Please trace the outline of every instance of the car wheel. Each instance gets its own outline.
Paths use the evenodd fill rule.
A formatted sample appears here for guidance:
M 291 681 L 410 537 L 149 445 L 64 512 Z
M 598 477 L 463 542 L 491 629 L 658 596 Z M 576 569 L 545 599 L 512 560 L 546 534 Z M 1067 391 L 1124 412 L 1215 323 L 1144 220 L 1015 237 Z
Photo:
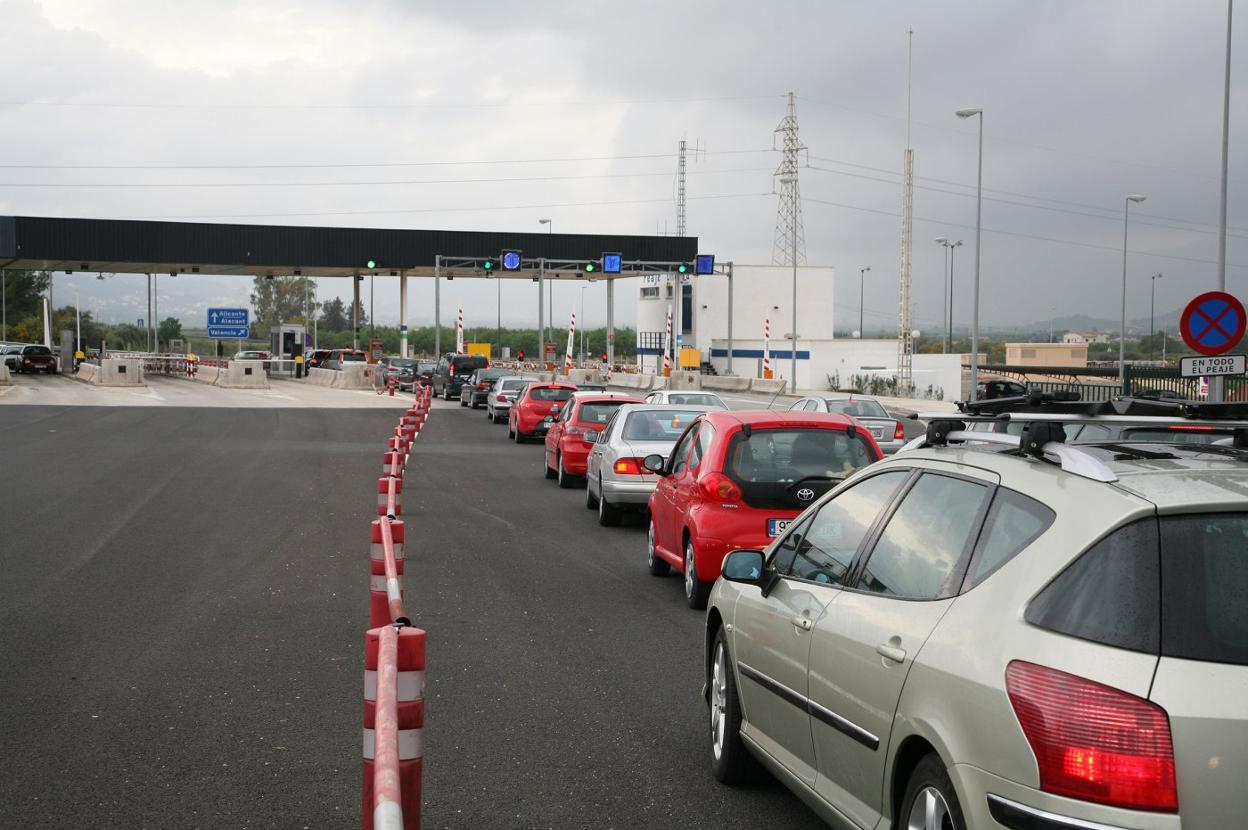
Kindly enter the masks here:
M 715 778 L 722 783 L 731 785 L 745 783 L 751 779 L 756 763 L 740 737 L 741 709 L 724 630 L 721 626 L 717 631 L 713 644 L 711 670 L 708 686 L 710 715 L 710 727 L 712 772 Z
M 517 438 L 517 434 L 509 420 L 508 425 L 507 439 L 515 441 Z
M 600 525 L 606 527 L 618 526 L 621 522 L 622 517 L 620 508 L 609 504 L 605 496 L 600 477 L 599 482 L 599 495 L 597 499 L 598 513 L 598 520 Z
M 592 489 L 589 484 L 587 479 L 585 491 L 586 490 L 585 508 L 589 509 L 593 509 L 597 507 L 600 502 L 600 499 L 594 497 Z
M 555 479 L 556 475 L 555 470 L 550 467 L 546 459 L 546 454 L 543 450 L 543 463 L 546 479 Z
M 696 561 L 692 540 L 688 540 L 685 547 L 684 565 L 685 569 L 684 578 L 684 585 L 687 604 L 691 609 L 700 610 L 705 608 L 713 583 L 701 581 L 697 572 Z
M 560 456 L 557 463 L 558 467 L 557 474 L 557 478 L 558 486 L 562 489 L 572 489 L 576 484 L 575 478 L 571 474 L 567 473 L 564 467 L 562 457 Z
M 658 555 L 656 549 L 656 541 L 655 528 L 653 518 L 651 518 L 648 526 L 647 543 L 647 564 L 651 575 L 660 577 L 667 576 L 670 571 L 670 564 Z
M 901 825 L 906 830 L 965 830 L 966 824 L 956 794 L 944 765 L 936 753 L 929 753 L 917 765 L 908 783 L 899 816 Z

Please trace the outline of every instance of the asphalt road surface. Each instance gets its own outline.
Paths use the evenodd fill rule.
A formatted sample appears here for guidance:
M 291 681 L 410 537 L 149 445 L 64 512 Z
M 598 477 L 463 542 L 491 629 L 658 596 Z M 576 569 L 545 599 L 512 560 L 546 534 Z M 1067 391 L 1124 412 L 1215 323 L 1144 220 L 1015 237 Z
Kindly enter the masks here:
M 367 537 L 384 439 L 392 431 L 396 413 L 378 410 L 0 406 L 0 736 L 0 827 L 355 827 L 358 823 L 362 641 L 367 622 Z M 643 524 L 600 529 L 580 490 L 563 491 L 542 477 L 539 445 L 515 446 L 477 410 L 439 403 L 413 453 L 403 495 L 408 532 L 407 610 L 429 635 L 424 820 L 426 828 L 719 828 L 823 826 L 797 799 L 772 780 L 735 790 L 714 783 L 708 770 L 707 711 L 701 699 L 702 615 L 685 608 L 679 578 L 655 579 L 645 571 Z

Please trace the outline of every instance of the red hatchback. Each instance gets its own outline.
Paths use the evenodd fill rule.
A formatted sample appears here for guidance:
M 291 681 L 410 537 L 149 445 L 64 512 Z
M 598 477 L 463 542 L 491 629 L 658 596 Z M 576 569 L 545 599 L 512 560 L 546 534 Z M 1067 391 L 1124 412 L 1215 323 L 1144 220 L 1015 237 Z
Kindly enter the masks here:
M 546 478 L 557 478 L 560 488 L 569 488 L 578 483 L 584 483 L 588 456 L 593 447 L 594 440 L 622 404 L 644 403 L 641 398 L 611 394 L 590 392 L 575 394 L 549 428 L 545 438 L 544 465 Z
M 851 418 L 837 414 L 761 411 L 716 411 L 703 414 L 690 424 L 665 463 L 661 456 L 647 456 L 644 466 L 661 476 L 649 501 L 650 521 L 647 544 L 648 564 L 652 575 L 664 576 L 672 566 L 684 574 L 686 599 L 691 608 L 703 609 L 726 554 L 737 548 L 763 549 L 808 506 L 854 471 L 884 457 L 870 433 Z
M 559 410 L 570 398 L 577 389 L 576 385 L 556 383 L 538 383 L 529 385 L 519 399 L 510 408 L 508 416 L 508 437 L 520 443 L 531 437 L 538 437 L 544 433 L 548 425 L 544 420 L 547 415 L 557 415 Z

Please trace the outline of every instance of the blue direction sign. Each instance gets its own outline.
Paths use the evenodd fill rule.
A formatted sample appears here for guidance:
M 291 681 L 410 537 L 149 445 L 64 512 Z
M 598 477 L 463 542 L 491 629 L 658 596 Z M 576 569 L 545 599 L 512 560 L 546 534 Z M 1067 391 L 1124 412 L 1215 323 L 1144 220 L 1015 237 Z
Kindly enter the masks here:
M 246 339 L 249 334 L 249 310 L 245 308 L 208 308 L 208 338 L 219 339 Z

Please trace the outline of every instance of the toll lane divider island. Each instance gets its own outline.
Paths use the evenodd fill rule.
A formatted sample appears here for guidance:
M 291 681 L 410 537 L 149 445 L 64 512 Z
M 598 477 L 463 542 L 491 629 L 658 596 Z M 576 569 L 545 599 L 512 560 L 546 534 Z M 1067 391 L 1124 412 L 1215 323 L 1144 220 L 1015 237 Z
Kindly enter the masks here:
M 420 387 L 413 404 L 401 418 L 387 444 L 377 490 L 377 517 L 371 522 L 370 549 L 370 627 L 366 634 L 363 721 L 363 767 L 360 826 L 366 830 L 419 830 L 421 822 L 426 632 L 413 626 L 404 606 L 403 581 L 405 527 L 401 515 L 402 482 L 412 447 L 430 413 L 432 389 Z

